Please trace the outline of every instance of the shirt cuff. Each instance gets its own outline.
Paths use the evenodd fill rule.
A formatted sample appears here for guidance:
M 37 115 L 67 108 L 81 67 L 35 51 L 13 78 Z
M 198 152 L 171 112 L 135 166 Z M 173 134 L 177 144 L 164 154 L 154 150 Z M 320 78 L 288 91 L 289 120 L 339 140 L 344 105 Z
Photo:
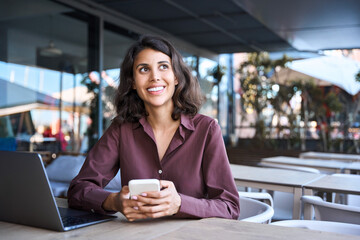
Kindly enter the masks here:
M 194 212 L 193 197 L 188 196 L 180 193 L 177 193 L 180 195 L 181 199 L 181 205 L 179 211 L 172 217 L 177 218 L 200 218 L 195 216 L 192 213 Z
M 92 191 L 88 192 L 87 197 L 86 195 L 87 202 L 85 203 L 92 212 L 95 212 L 103 214 L 114 214 L 117 212 L 113 211 L 107 211 L 102 208 L 102 204 L 111 193 L 112 192 L 107 191 L 103 189 L 93 189 Z

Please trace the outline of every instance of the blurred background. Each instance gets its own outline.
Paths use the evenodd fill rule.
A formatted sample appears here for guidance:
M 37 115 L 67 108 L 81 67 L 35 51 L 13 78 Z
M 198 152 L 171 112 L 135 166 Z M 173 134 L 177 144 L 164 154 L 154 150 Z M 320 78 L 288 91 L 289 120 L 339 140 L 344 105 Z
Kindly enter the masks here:
M 360 2 L 355 0 L 339 1 L 335 0 L 299 1 L 273 0 L 225 0 L 72 0 L 1 0 L 0 5 L 0 148 L 4 150 L 18 150 L 46 152 L 50 158 L 55 158 L 58 153 L 86 154 L 110 124 L 115 115 L 113 97 L 119 82 L 120 65 L 126 50 L 142 34 L 154 34 L 164 36 L 174 43 L 198 80 L 207 100 L 201 109 L 201 113 L 215 118 L 221 126 L 230 161 L 234 163 L 251 164 L 263 156 L 280 155 L 296 156 L 301 152 L 310 150 L 360 154 L 360 122 Z

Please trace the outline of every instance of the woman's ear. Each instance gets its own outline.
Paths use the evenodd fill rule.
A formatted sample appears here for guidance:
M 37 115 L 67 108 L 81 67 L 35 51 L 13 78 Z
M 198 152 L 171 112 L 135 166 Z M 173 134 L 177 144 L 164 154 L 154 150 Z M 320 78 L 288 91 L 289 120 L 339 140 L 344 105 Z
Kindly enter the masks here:
M 175 76 L 175 86 L 178 85 L 178 80 Z

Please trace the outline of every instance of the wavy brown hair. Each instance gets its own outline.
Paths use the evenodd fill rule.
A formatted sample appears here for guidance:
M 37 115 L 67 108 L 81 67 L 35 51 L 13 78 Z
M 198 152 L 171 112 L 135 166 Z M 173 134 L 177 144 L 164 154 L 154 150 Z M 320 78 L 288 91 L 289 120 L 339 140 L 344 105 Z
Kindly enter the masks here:
M 198 112 L 204 100 L 199 84 L 196 78 L 192 76 L 191 71 L 188 66 L 184 63 L 181 55 L 173 46 L 170 42 L 159 36 L 150 36 L 143 36 L 129 48 L 121 65 L 120 79 L 120 83 L 115 96 L 115 104 L 117 112 L 117 117 L 115 118 L 119 123 L 128 122 L 136 122 L 142 117 L 147 115 L 143 101 L 138 95 L 136 91 L 132 86 L 134 81 L 133 72 L 133 65 L 136 57 L 143 49 L 152 49 L 163 53 L 170 57 L 174 73 L 179 83 L 175 87 L 175 91 L 173 96 L 174 108 L 172 115 L 171 115 L 174 120 L 178 120 L 181 113 L 193 116 Z

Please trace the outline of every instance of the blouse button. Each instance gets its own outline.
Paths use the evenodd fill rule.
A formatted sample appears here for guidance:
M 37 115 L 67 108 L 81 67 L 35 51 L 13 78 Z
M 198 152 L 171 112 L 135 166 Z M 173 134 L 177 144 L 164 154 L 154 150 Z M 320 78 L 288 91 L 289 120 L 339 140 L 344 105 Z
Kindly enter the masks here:
M 157 173 L 162 174 L 162 170 L 161 169 L 157 171 L 159 172 Z

